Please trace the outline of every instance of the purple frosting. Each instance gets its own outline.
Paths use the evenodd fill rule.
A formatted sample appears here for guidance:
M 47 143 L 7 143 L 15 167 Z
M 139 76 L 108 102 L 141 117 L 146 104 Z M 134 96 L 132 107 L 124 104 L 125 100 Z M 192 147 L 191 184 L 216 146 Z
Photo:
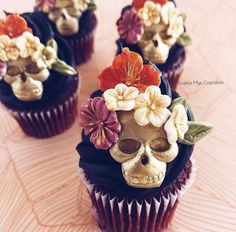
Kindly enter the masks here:
M 144 29 L 141 21 L 137 14 L 134 10 L 130 9 L 125 12 L 122 17 L 118 22 L 118 31 L 121 39 L 130 44 L 134 44 L 138 42 L 140 39 Z

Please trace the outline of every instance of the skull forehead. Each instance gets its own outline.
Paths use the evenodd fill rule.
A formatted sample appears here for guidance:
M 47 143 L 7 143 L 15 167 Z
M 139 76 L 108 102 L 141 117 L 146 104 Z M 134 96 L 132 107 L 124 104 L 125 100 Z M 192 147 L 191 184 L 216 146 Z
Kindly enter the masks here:
M 120 132 L 119 137 L 120 140 L 130 138 L 137 140 L 142 143 L 146 143 L 146 142 L 154 139 L 161 138 L 167 139 L 166 133 L 163 126 L 159 128 L 160 127 L 155 127 L 150 124 L 146 126 L 142 126 L 138 125 L 134 119 L 134 111 L 127 112 L 121 111 L 123 112 L 118 112 L 118 116 L 119 122 L 120 122 L 122 127 L 122 131 Z
M 143 31 L 148 32 L 153 32 L 155 34 L 162 32 L 166 30 L 166 26 L 162 24 L 154 24 L 149 27 L 145 27 L 145 30 Z

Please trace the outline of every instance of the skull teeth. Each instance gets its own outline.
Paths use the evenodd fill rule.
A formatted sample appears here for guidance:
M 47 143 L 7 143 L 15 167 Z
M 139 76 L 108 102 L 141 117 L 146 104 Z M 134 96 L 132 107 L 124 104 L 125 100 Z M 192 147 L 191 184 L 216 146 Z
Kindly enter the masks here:
M 129 173 L 125 172 L 124 175 L 125 173 L 126 178 L 130 183 L 138 185 L 139 184 L 155 184 L 160 183 L 161 180 L 162 182 L 163 174 L 163 173 L 158 174 L 160 175 L 150 176 L 139 177 L 137 176 L 131 176 L 127 174 Z

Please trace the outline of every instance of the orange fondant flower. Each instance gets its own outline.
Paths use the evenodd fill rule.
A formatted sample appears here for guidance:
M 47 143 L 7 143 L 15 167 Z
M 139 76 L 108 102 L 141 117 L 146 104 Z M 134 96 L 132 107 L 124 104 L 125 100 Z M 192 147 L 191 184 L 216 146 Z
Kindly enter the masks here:
M 118 55 L 114 60 L 111 67 L 106 68 L 99 76 L 100 84 L 100 88 L 104 91 L 108 89 L 113 88 L 120 83 L 126 84 L 128 86 L 133 86 L 137 88 L 143 93 L 147 87 L 151 85 L 159 86 L 161 81 L 160 77 L 161 75 L 160 71 L 156 70 L 152 65 L 143 65 L 143 61 L 141 56 L 135 52 L 131 52 L 128 48 L 124 48 L 122 54 Z
M 138 10 L 143 7 L 146 1 L 149 1 L 147 0 L 133 0 L 133 7 L 137 10 Z M 168 0 L 148 0 L 151 1 L 157 4 L 160 4 L 161 6 L 165 4 Z
M 18 37 L 27 31 L 32 33 L 32 30 L 28 27 L 27 23 L 24 18 L 17 14 L 14 14 L 7 16 L 8 17 L 4 20 L 0 20 L 0 35 L 6 35 L 10 37 L 10 38 L 14 38 Z

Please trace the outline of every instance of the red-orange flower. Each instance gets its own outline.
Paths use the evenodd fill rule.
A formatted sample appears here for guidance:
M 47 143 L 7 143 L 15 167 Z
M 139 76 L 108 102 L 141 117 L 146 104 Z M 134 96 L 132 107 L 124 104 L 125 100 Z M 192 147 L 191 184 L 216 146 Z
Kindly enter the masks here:
M 19 37 L 21 35 L 26 31 L 31 32 L 32 34 L 32 30 L 28 27 L 27 23 L 24 18 L 17 14 L 14 14 L 7 16 L 8 17 L 4 20 L 0 20 L 0 35 L 7 35 L 11 38 Z
M 145 3 L 147 0 L 133 0 L 133 7 L 137 10 L 138 10 L 143 7 Z M 148 1 L 152 1 L 157 4 L 157 3 L 161 5 L 161 6 L 165 4 L 168 0 L 150 0 Z
M 160 76 L 161 76 L 161 72 L 157 70 L 151 65 L 143 65 L 143 61 L 141 56 L 138 53 L 132 52 L 127 48 L 124 48 L 122 54 L 118 55 L 114 60 L 111 67 L 106 68 L 99 76 L 100 84 L 100 88 L 104 91 L 111 88 L 114 88 L 117 84 L 122 83 L 126 84 L 128 86 L 133 86 L 137 88 L 143 93 L 148 86 L 153 85 L 159 86 L 161 81 Z

